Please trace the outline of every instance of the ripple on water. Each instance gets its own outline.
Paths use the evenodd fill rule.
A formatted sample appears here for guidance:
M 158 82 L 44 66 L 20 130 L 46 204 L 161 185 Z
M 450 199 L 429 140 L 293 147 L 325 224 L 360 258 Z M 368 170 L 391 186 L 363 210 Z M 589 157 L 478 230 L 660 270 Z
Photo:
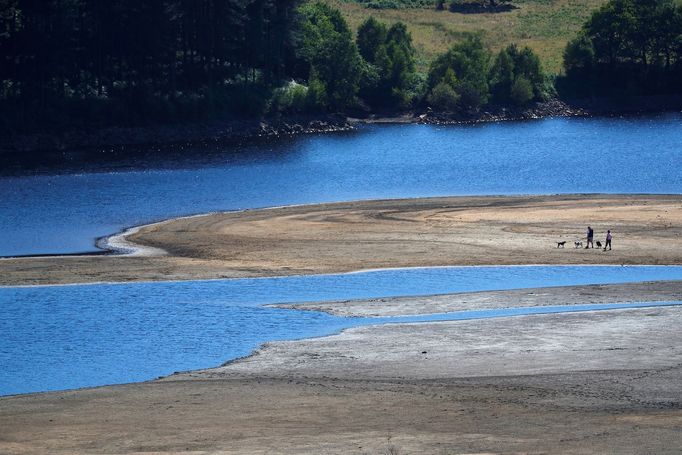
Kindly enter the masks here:
M 388 270 L 337 275 L 180 282 L 108 284 L 16 288 L 0 288 L 0 395 L 64 389 L 146 380 L 177 371 L 210 367 L 247 354 L 264 341 L 304 338 L 327 335 L 358 325 L 397 322 L 415 322 L 459 318 L 512 316 L 507 311 L 555 311 L 549 307 L 530 310 L 501 310 L 387 319 L 335 317 L 324 313 L 263 307 L 272 303 L 321 301 L 537 287 L 658 280 L 682 279 L 682 267 L 666 266 L 617 267 L 611 266 L 525 266 L 521 267 L 461 267 Z M 579 307 L 583 310 L 614 308 L 610 307 Z
M 535 121 L 441 127 L 426 125 L 389 125 L 365 127 L 351 134 L 299 137 L 212 152 L 187 150 L 174 157 L 167 149 L 152 157 L 135 154 L 107 163 L 96 163 L 83 169 L 84 163 L 68 164 L 46 175 L 23 174 L 0 178 L 0 256 L 53 253 L 71 253 L 92 250 L 95 239 L 132 226 L 179 216 L 207 212 L 285 205 L 364 199 L 496 194 L 621 193 L 682 193 L 680 144 L 682 136 L 682 113 L 625 119 L 587 118 L 560 118 Z M 597 168 L 587 173 L 584 166 L 593 162 L 608 163 L 608 173 Z

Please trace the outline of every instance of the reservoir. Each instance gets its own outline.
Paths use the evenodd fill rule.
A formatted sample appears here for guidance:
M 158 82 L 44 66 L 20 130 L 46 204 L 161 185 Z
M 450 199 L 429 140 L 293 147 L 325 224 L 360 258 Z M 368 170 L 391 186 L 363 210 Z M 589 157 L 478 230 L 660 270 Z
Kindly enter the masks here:
M 95 250 L 95 240 L 128 227 L 174 217 L 204 212 L 363 199 L 465 195 L 587 193 L 682 193 L 682 114 L 675 113 L 647 117 L 625 118 L 565 118 L 455 126 L 407 125 L 362 126 L 350 133 L 303 136 L 213 150 L 169 149 L 125 155 L 97 154 L 91 163 L 74 159 L 74 152 L 64 152 L 59 164 L 45 169 L 25 169 L 6 163 L 0 165 L 0 256 L 86 252 Z
M 102 153 L 85 162 L 68 150 L 47 167 L 25 168 L 9 161 L 0 164 L 0 256 L 94 252 L 96 239 L 128 227 L 174 217 L 205 212 L 363 199 L 466 195 L 589 193 L 682 193 L 682 117 L 680 113 L 630 118 L 567 118 L 457 126 L 403 125 L 362 126 L 350 133 L 303 136 L 207 150 L 177 148 L 126 154 Z M 0 395 L 56 390 L 147 380 L 177 371 L 212 367 L 247 354 L 266 341 L 329 335 L 357 325 L 399 322 L 393 319 L 344 318 L 316 312 L 279 309 L 262 306 L 274 303 L 321 301 L 556 286 L 682 279 L 682 267 L 664 266 L 525 266 L 521 267 L 456 267 L 373 271 L 338 275 L 201 281 L 0 288 Z M 439 315 L 443 319 L 512 316 L 499 312 Z M 399 318 L 403 322 L 420 322 L 423 318 Z

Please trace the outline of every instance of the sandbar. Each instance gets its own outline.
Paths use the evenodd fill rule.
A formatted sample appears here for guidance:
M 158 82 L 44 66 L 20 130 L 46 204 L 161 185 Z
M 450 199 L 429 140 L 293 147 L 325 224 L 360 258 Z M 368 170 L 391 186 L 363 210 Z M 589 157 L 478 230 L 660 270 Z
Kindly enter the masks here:
M 138 254 L 119 254 L 88 256 L 59 256 L 0 259 L 0 285 L 34 285 L 78 283 L 210 279 L 333 273 L 382 268 L 432 266 L 542 264 L 682 264 L 682 195 L 556 195 L 552 196 L 515 196 L 457 197 L 364 201 L 286 207 L 210 214 L 175 219 L 136 228 L 116 238 L 118 244 L 125 242 L 127 250 L 139 245 Z M 576 248 L 574 242 L 583 241 L 587 225 L 594 227 L 596 240 L 602 240 L 609 228 L 613 234 L 613 251 Z M 556 246 L 562 241 L 567 242 L 562 249 Z

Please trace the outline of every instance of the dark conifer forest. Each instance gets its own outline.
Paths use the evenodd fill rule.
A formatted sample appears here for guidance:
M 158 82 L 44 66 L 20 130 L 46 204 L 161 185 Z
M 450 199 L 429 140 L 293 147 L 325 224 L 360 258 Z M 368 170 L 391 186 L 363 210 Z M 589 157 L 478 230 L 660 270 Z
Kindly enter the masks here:
M 488 105 L 523 107 L 558 95 L 568 98 L 679 94 L 682 71 L 682 9 L 670 0 L 611 0 L 594 13 L 565 51 L 565 75 L 546 76 L 538 57 L 528 48 L 505 42 L 494 55 L 477 34 L 463 34 L 461 39 L 418 71 L 418 56 L 409 28 L 401 22 L 386 24 L 368 16 L 355 33 L 339 11 L 322 2 L 289 0 L 0 0 L 0 131 L 23 132 L 117 125 L 141 125 L 242 118 L 268 115 L 337 112 L 399 112 L 430 107 L 436 111 L 472 113 Z
M 254 114 L 262 110 L 264 88 L 295 73 L 292 27 L 296 0 L 0 0 L 0 96 L 4 123 L 25 124 L 66 121 L 139 124 L 149 121 L 170 121 L 178 119 L 198 119 L 219 113 Z
M 682 94 L 682 7 L 669 0 L 611 0 L 593 13 L 577 37 L 568 43 L 564 53 L 565 76 L 559 80 L 559 90 L 571 97 L 619 97 Z

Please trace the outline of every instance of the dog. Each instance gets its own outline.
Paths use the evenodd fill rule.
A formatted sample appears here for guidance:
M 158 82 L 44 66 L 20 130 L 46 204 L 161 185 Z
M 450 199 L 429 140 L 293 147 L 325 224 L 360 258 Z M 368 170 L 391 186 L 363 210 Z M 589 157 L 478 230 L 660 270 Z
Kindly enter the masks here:
M 561 242 L 557 242 L 557 248 L 564 248 L 564 247 L 566 243 L 566 241 L 559 241 Z
M 599 241 L 594 242 L 596 243 L 596 247 L 599 248 L 603 247 L 602 246 L 601 242 Z
M 576 249 L 582 247 L 583 245 L 582 241 L 575 241 L 574 244 Z

